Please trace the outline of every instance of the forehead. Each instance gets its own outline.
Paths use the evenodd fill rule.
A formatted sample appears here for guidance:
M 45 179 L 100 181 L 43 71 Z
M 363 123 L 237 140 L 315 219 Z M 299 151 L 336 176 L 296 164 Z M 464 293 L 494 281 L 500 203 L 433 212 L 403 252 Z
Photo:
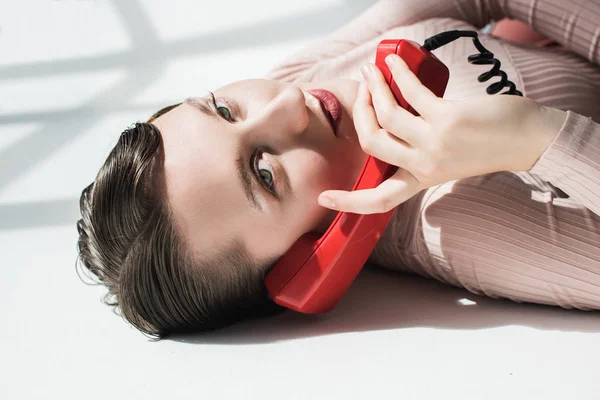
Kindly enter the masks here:
M 236 143 L 222 132 L 226 127 L 212 118 L 204 115 L 188 104 L 184 103 L 153 121 L 162 135 L 164 151 L 164 175 L 166 195 L 178 226 L 192 243 L 205 243 L 208 248 L 216 246 L 226 233 L 222 223 L 223 218 L 227 218 L 229 232 L 235 232 L 242 213 L 247 207 L 243 201 L 243 195 L 234 177 L 233 160 L 236 153 Z

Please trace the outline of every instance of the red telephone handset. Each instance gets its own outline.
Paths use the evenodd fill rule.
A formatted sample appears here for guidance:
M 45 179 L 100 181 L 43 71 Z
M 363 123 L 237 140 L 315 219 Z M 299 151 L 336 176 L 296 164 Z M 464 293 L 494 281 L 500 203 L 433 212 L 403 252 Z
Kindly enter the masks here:
M 364 215 L 352 213 L 339 212 L 328 229 L 320 238 L 318 234 L 308 233 L 299 238 L 289 250 L 272 268 L 265 277 L 265 284 L 272 300 L 279 305 L 304 313 L 321 313 L 329 311 L 336 305 L 361 270 L 393 215 L 395 208 L 385 213 Z M 449 77 L 449 72 L 446 66 L 432 53 L 413 41 L 405 40 L 383 40 L 378 45 L 375 63 L 383 73 L 399 105 L 415 115 L 419 115 L 406 101 L 401 94 L 384 60 L 389 53 L 397 53 L 426 87 L 439 97 L 443 97 Z M 369 155 L 358 176 L 352 190 L 359 190 L 376 187 L 395 173 L 398 167 L 386 163 Z

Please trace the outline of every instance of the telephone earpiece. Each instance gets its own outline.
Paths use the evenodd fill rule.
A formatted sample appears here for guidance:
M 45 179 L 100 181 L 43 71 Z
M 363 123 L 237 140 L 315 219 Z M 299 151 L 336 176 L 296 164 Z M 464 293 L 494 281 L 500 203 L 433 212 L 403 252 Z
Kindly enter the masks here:
M 265 284 L 271 298 L 276 303 L 287 308 L 304 313 L 322 313 L 331 310 L 342 297 L 356 277 L 374 249 L 377 242 L 385 230 L 396 208 L 384 213 L 367 215 L 339 212 L 325 233 L 321 236 L 311 233 L 303 235 L 270 270 L 265 278 Z M 426 87 L 439 97 L 443 97 L 449 77 L 449 70 L 435 55 L 415 42 L 408 40 L 383 40 L 378 44 L 375 63 L 383 73 L 399 105 L 415 115 L 419 115 L 405 100 L 393 79 L 385 61 L 385 56 L 391 53 L 398 54 Z M 398 167 L 386 163 L 369 155 L 356 179 L 352 191 L 376 187 L 395 173 Z

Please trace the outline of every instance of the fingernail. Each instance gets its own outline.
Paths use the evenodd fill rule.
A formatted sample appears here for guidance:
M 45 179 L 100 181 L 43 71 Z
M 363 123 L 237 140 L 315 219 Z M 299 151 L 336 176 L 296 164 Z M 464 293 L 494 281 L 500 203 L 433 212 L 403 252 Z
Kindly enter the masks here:
M 395 64 L 398 56 L 394 53 L 392 53 L 385 57 L 385 61 L 389 67 Z
M 322 206 L 329 208 L 335 208 L 336 206 L 335 202 L 330 198 L 328 197 L 323 196 L 319 197 L 319 204 Z
M 370 64 L 364 64 L 360 69 L 360 71 L 364 79 L 367 80 L 371 77 L 372 73 L 371 66 Z

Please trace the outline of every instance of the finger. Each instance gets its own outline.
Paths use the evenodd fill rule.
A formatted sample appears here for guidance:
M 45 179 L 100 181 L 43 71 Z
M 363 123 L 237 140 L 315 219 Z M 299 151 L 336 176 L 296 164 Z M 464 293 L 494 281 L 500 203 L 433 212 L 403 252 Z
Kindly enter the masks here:
M 431 121 L 435 116 L 440 114 L 443 100 L 435 95 L 431 90 L 424 85 L 410 69 L 404 60 L 397 55 L 392 53 L 385 57 L 385 61 L 389 68 L 393 78 L 406 101 L 426 120 Z
M 353 118 L 357 134 L 361 147 L 364 152 L 377 158 L 385 162 L 402 168 L 406 168 L 413 162 L 414 150 L 403 141 L 391 134 L 386 130 L 381 128 L 377 120 L 376 113 L 371 102 L 371 96 L 365 84 L 361 83 L 358 94 L 353 107 Z
M 403 109 L 399 105 L 384 77 L 383 74 L 378 67 L 371 63 L 367 63 L 363 67 L 366 71 L 366 80 L 368 87 L 373 99 L 373 104 L 377 113 L 378 120 L 383 128 L 385 124 L 380 117 L 383 116 L 392 116 Z
M 377 130 L 381 129 L 374 109 L 372 104 L 372 100 L 366 82 L 361 82 L 358 91 L 356 99 L 353 106 L 353 118 L 356 129 L 362 132 L 374 132 Z
M 383 182 L 375 188 L 353 191 L 328 190 L 321 193 L 318 199 L 319 204 L 325 207 L 345 212 L 350 212 L 360 214 L 366 214 L 383 213 L 388 211 L 401 204 L 415 195 L 422 189 L 420 182 L 414 176 L 404 169 L 399 168 L 394 175 Z M 333 204 L 327 204 L 327 199 L 331 200 Z
M 428 124 L 421 118 L 414 115 L 399 105 L 381 70 L 372 64 L 367 64 L 371 71 L 367 81 L 373 104 L 379 124 L 385 129 L 395 136 L 414 147 L 419 147 L 424 139 L 423 135 Z

